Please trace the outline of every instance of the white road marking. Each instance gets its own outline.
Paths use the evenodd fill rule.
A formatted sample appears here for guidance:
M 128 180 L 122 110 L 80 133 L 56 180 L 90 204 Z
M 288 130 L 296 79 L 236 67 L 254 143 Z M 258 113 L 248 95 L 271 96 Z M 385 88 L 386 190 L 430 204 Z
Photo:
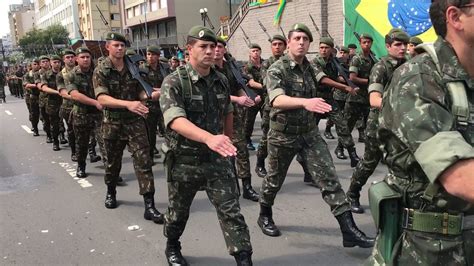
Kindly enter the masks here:
M 14 114 L 12 113 L 8 110 L 5 110 L 5 112 L 6 114 L 11 116 L 12 115 Z
M 21 125 L 21 126 L 27 133 L 32 134 L 33 134 L 33 133 L 29 127 L 25 125 Z
M 94 186 L 86 179 L 81 179 L 76 177 L 76 171 L 75 166 L 76 168 L 76 164 L 63 162 L 59 162 L 58 164 L 64 169 L 65 169 L 68 174 L 75 180 L 76 180 L 79 185 L 83 188 L 86 188 Z

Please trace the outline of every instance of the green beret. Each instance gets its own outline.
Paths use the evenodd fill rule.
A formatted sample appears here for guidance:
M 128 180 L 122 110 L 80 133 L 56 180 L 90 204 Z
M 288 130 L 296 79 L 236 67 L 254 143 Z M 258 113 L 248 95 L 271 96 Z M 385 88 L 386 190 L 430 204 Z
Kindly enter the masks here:
M 147 48 L 147 52 L 159 55 L 161 54 L 160 49 L 158 46 L 148 46 Z
M 75 52 L 71 49 L 64 49 L 62 52 L 62 54 L 63 56 L 68 54 L 75 55 Z
M 357 45 L 352 43 L 347 46 L 348 48 L 357 49 Z
M 39 57 L 40 62 L 42 60 L 50 60 L 50 59 L 47 55 L 43 55 Z
M 87 53 L 92 54 L 90 50 L 86 47 L 84 46 L 82 47 L 78 47 L 75 52 L 76 54 L 77 55 L 81 53 Z
M 261 47 L 256 43 L 250 43 L 249 46 L 250 49 L 257 49 L 261 50 Z
M 106 40 L 112 41 L 111 40 L 115 41 L 119 41 L 125 43 L 126 43 L 126 39 L 125 36 L 119 33 L 115 32 L 108 32 L 106 36 Z
M 334 44 L 333 40 L 329 37 L 321 37 L 320 40 L 320 44 L 322 43 L 326 44 L 332 48 L 334 48 Z
M 57 60 L 61 61 L 61 57 L 57 55 L 52 55 L 50 59 L 50 60 L 54 61 L 52 60 Z
M 217 37 L 215 33 L 210 29 L 206 27 L 202 26 L 195 26 L 191 28 L 188 33 L 188 37 L 191 37 L 199 40 L 206 41 L 210 41 L 216 43 L 217 43 Z
M 41 61 L 37 58 L 34 58 L 32 61 L 33 62 L 38 63 Z
M 371 39 L 369 40 L 373 41 L 373 37 L 369 34 L 368 33 L 364 33 L 360 35 L 360 39 Z
M 418 45 L 423 43 L 423 42 L 420 38 L 416 37 L 412 37 L 409 39 L 409 43 L 411 43 L 415 45 Z
M 176 56 L 172 56 L 170 60 L 175 61 L 179 61 L 179 60 Z
M 285 44 L 287 43 L 287 39 L 283 36 L 279 34 L 275 34 L 277 35 L 273 35 L 271 41 L 272 42 L 276 40 L 279 40 L 285 43 Z
M 226 46 L 227 44 L 226 40 L 220 36 L 217 37 L 217 42 L 222 44 L 222 45 Z
M 127 49 L 125 54 L 128 55 L 136 55 L 136 53 L 134 49 L 130 48 Z
M 340 50 L 344 52 L 349 53 L 350 51 L 348 47 L 343 46 L 339 48 L 341 49 Z
M 387 35 L 390 39 L 399 41 L 408 43 L 409 39 L 409 35 L 407 33 L 400 29 L 396 28 L 392 29 L 391 29 Z
M 302 23 L 296 23 L 291 27 L 290 32 L 304 32 L 308 37 L 310 42 L 313 42 L 313 37 L 311 32 L 307 26 Z

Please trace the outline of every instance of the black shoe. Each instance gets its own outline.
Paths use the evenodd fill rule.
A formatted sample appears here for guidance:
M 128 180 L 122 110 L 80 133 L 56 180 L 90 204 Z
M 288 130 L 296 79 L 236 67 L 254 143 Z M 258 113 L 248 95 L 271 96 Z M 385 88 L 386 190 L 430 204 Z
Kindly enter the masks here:
M 76 162 L 77 162 L 77 157 L 75 153 L 72 153 L 71 156 L 71 161 Z
M 33 136 L 39 136 L 39 131 L 37 128 L 32 130 L 33 132 Z
M 155 147 L 153 149 L 153 154 L 155 155 L 160 153 L 158 149 Z
M 259 198 L 259 194 L 255 191 L 251 185 L 251 178 L 245 178 L 247 179 L 242 179 L 242 192 L 243 190 L 242 197 L 245 199 L 252 200 L 250 201 L 258 202 Z
M 78 163 L 78 164 L 76 172 L 76 177 L 82 178 L 86 178 L 87 176 L 87 175 L 85 171 L 86 167 L 86 163 L 84 162 L 82 163 Z
M 169 266 L 187 266 L 188 264 L 184 257 L 182 255 L 180 250 L 181 250 L 180 242 L 176 240 L 172 241 L 168 240 L 166 248 L 165 253 L 167 260 Z
M 329 128 L 329 132 L 328 129 L 326 129 L 326 131 L 324 133 L 324 137 L 327 139 L 335 139 L 335 138 L 331 132 Z
M 53 151 L 57 151 L 61 150 L 58 142 L 54 142 L 53 145 Z
M 145 206 L 144 219 L 148 220 L 152 220 L 155 223 L 159 224 L 163 224 L 164 223 L 164 219 L 163 214 L 162 214 L 155 208 L 154 201 L 154 194 L 150 192 L 151 193 L 146 193 L 143 195 Z
M 365 143 L 366 139 L 366 138 L 364 130 L 359 130 L 359 135 L 358 142 L 361 143 Z
M 262 205 L 260 205 L 260 209 L 261 208 L 259 217 L 257 223 L 261 229 L 264 234 L 269 236 L 276 237 L 281 235 L 281 233 L 277 226 L 275 224 L 272 218 L 272 211 L 271 207 L 267 207 Z
M 248 142 L 247 145 L 247 149 L 250 150 L 255 151 L 256 149 L 252 142 Z
M 343 214 L 336 216 L 336 218 L 340 226 L 341 231 L 343 236 L 343 247 L 353 247 L 358 246 L 362 248 L 369 248 L 373 247 L 375 243 L 375 239 L 368 237 L 361 231 L 357 227 L 353 219 L 352 213 L 349 211 L 345 211 Z
M 344 147 L 340 144 L 338 144 L 334 152 L 337 158 L 342 160 L 346 160 L 348 158 L 344 153 Z
M 102 160 L 101 156 L 94 154 L 89 154 L 91 164 L 92 163 L 94 163 Z
M 234 256 L 237 266 L 251 266 L 253 265 L 251 257 L 252 253 L 253 252 L 246 251 L 242 251 L 235 255 Z
M 53 139 L 49 136 L 47 136 L 46 141 L 46 143 L 53 143 Z
M 351 161 L 350 164 L 352 168 L 356 167 L 360 160 L 360 159 L 357 154 L 356 151 L 355 147 L 350 147 L 348 149 L 350 160 Z
M 67 144 L 68 142 L 65 137 L 64 134 L 65 133 L 60 133 L 59 136 L 59 140 L 60 144 Z
M 115 186 L 108 186 L 105 201 L 105 207 L 109 209 L 113 209 L 117 207 L 116 194 L 116 190 Z
M 120 175 L 117 179 L 117 183 L 123 183 L 124 182 L 122 177 Z
M 256 166 L 255 171 L 257 175 L 258 176 L 262 178 L 266 176 L 267 174 L 267 170 L 266 172 L 265 166 L 264 159 L 260 158 L 257 157 L 257 162 Z
M 310 174 L 308 173 L 304 173 L 304 182 L 307 183 L 311 183 L 313 180 Z

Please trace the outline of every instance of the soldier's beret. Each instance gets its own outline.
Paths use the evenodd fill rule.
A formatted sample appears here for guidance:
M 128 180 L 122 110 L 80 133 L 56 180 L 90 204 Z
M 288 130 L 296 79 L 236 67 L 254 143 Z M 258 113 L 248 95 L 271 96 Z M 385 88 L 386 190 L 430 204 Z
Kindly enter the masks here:
M 191 37 L 199 40 L 206 41 L 210 41 L 216 43 L 217 43 L 217 37 L 215 33 L 210 29 L 206 27 L 202 26 L 195 26 L 191 28 L 188 33 L 188 37 Z
M 38 63 L 41 61 L 37 58 L 34 58 L 32 61 L 33 62 Z
M 50 59 L 47 55 L 43 55 L 39 57 L 40 62 L 42 60 L 50 60 Z
M 92 54 L 90 50 L 86 47 L 84 46 L 82 47 L 78 47 L 75 52 L 76 54 L 77 55 L 81 53 L 87 53 Z
M 347 46 L 348 48 L 357 49 L 357 45 L 352 43 Z
M 257 49 L 261 50 L 261 47 L 256 43 L 250 43 L 249 46 L 250 49 Z
M 396 28 L 390 30 L 386 37 L 390 38 L 390 39 L 399 41 L 403 42 L 408 43 L 409 39 L 409 35 L 407 33 L 400 29 Z
M 75 52 L 71 49 L 64 49 L 62 53 L 63 56 L 68 54 L 75 55 Z
M 170 60 L 176 61 L 180 61 L 179 60 L 176 56 L 172 56 Z
M 364 33 L 360 35 L 360 38 L 363 39 L 371 39 L 369 40 L 373 41 L 373 37 L 369 34 L 368 33 Z
M 409 43 L 411 43 L 415 45 L 418 45 L 423 43 L 423 41 L 418 37 L 412 37 L 409 39 Z
M 286 38 L 283 36 L 279 34 L 275 34 L 277 35 L 273 35 L 271 41 L 272 42 L 276 40 L 279 40 L 285 43 L 286 45 L 287 41 Z
M 125 54 L 128 55 L 136 55 L 136 53 L 134 49 L 130 48 L 127 49 Z
M 57 55 L 53 55 L 50 57 L 50 60 L 54 61 L 52 60 L 57 60 L 61 61 L 61 57 Z
M 226 40 L 220 36 L 217 37 L 217 42 L 222 44 L 222 45 L 226 46 L 227 44 Z
M 333 40 L 329 37 L 321 37 L 320 40 L 320 44 L 323 43 L 331 47 L 332 48 L 334 48 L 334 44 Z
M 170 61 L 165 57 L 160 57 L 159 60 L 163 63 L 167 63 Z
M 304 32 L 308 37 L 310 42 L 313 42 L 313 37 L 311 32 L 307 26 L 302 23 L 295 23 L 291 28 L 289 32 Z
M 126 43 L 126 39 L 125 36 L 119 33 L 115 32 L 108 32 L 105 39 L 111 41 L 111 40 L 115 41 L 119 41 L 125 43 Z
M 350 52 L 348 47 L 343 46 L 339 49 L 342 51 L 348 53 Z
M 148 46 L 147 48 L 147 52 L 155 54 L 160 55 L 160 48 L 157 46 Z

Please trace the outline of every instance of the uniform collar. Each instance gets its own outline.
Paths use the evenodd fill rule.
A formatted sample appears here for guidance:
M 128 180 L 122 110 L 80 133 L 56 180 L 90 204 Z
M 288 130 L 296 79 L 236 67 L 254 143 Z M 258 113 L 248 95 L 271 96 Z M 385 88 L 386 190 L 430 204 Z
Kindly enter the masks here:
M 456 54 L 451 44 L 439 36 L 434 45 L 434 47 L 440 63 L 443 79 L 449 81 L 461 80 L 465 81 L 468 87 L 472 90 L 474 90 L 474 77 L 472 79 L 460 63 Z
M 193 84 L 197 82 L 198 82 L 199 79 L 204 78 L 190 65 L 192 64 L 186 64 L 185 66 L 189 76 L 190 77 Z M 215 69 L 212 67 L 210 68 L 209 77 L 212 77 L 214 80 L 218 78 L 218 77 L 215 73 Z

